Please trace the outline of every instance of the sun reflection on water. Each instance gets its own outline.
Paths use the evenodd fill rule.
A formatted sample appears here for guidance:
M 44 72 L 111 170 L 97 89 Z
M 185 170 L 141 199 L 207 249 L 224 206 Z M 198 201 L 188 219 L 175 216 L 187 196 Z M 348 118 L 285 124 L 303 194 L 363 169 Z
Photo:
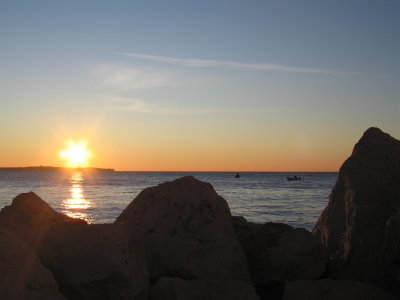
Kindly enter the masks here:
M 84 175 L 81 171 L 76 171 L 71 175 L 70 182 L 71 186 L 70 191 L 70 197 L 64 200 L 62 204 L 63 213 L 67 214 L 69 216 L 75 218 L 80 218 L 89 221 L 89 216 L 87 211 L 93 207 L 91 201 L 85 199 L 83 187 Z

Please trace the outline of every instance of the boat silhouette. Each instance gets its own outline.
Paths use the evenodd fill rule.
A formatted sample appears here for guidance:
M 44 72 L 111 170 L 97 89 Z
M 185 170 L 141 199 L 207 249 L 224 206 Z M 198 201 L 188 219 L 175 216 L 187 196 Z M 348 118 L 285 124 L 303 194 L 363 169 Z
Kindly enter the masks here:
M 290 181 L 298 181 L 303 179 L 299 177 L 297 177 L 296 175 L 292 177 L 287 177 L 287 180 Z

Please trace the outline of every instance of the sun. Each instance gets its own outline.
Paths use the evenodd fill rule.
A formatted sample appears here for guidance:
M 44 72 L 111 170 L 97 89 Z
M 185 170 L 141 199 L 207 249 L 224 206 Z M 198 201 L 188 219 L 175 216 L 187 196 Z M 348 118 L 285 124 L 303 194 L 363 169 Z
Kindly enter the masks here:
M 69 167 L 87 167 L 89 163 L 88 160 L 90 156 L 90 151 L 88 150 L 85 142 L 73 143 L 75 142 L 70 142 L 68 145 L 66 150 L 60 152 L 60 156 L 66 160 Z

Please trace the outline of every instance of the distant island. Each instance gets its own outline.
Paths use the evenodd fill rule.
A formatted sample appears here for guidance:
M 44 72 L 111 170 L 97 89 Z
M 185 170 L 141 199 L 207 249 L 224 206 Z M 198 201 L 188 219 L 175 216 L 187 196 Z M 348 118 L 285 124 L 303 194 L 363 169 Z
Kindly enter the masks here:
M 0 167 L 0 171 L 62 171 L 66 170 L 81 171 L 90 171 L 113 172 L 116 170 L 109 168 L 105 168 L 85 167 L 75 167 L 77 168 L 69 167 L 63 167 L 43 166 L 29 166 L 27 167 Z

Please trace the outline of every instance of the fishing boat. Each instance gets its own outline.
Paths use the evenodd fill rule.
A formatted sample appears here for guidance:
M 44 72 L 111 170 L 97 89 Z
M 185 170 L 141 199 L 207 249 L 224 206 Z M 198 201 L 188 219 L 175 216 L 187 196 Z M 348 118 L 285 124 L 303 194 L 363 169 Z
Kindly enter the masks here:
M 297 177 L 296 175 L 292 177 L 287 177 L 287 180 L 290 181 L 298 181 L 302 179 L 303 178 Z

